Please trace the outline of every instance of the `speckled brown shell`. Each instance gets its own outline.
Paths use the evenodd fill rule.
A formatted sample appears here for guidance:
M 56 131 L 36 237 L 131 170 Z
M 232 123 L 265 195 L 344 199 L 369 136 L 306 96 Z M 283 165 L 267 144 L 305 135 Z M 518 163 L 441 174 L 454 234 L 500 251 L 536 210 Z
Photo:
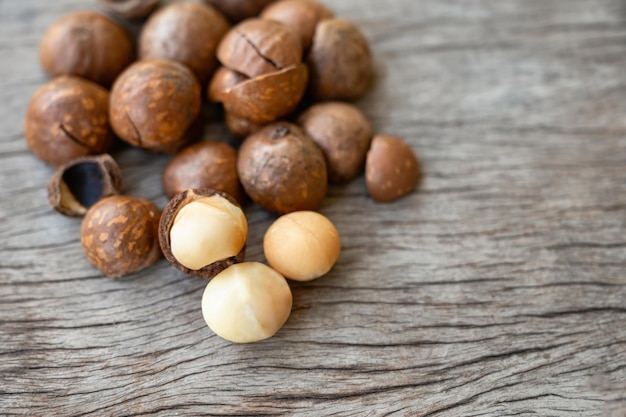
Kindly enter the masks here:
M 205 0 L 205 2 L 212 5 L 226 15 L 229 20 L 233 22 L 237 22 L 250 17 L 258 15 L 264 7 L 273 2 L 275 0 Z
M 220 66 L 215 72 L 208 86 L 207 93 L 209 100 L 213 102 L 223 102 L 226 93 L 229 89 L 242 82 L 249 79 L 248 77 L 222 66 Z
M 88 260 L 97 268 L 113 279 L 139 271 L 152 265 L 161 257 L 161 253 L 158 242 L 158 228 L 160 213 L 158 209 L 152 202 L 140 198 L 124 196 L 112 196 L 101 200 L 89 209 L 82 221 L 81 232 L 81 243 Z
M 183 63 L 191 69 L 202 85 L 206 85 L 217 66 L 216 50 L 219 42 L 229 29 L 230 25 L 224 16 L 212 7 L 206 4 L 190 2 L 183 2 L 170 4 L 162 8 L 152 15 L 143 27 L 139 40 L 139 59 L 145 59 L 160 58 L 173 60 Z
M 300 35 L 304 51 L 308 51 L 311 47 L 317 24 L 322 20 L 332 18 L 333 14 L 330 10 L 321 4 L 313 0 L 282 0 L 271 4 L 264 9 L 259 17 L 266 19 L 278 21 L 284 24 Z
M 283 121 L 267 126 L 245 139 L 239 151 L 238 168 L 240 179 L 246 192 L 257 204 L 270 211 L 282 214 L 302 210 L 316 210 L 321 206 L 327 190 L 327 170 L 323 154 L 313 141 L 297 126 Z
M 123 140 L 137 147 L 160 152 L 174 152 L 189 142 L 193 137 L 191 131 L 199 116 L 201 104 L 201 88 L 193 73 L 184 65 L 174 61 L 155 59 L 156 60 L 141 61 L 134 64 L 121 74 L 114 84 L 111 93 L 110 120 L 115 133 Z
M 24 123 L 24 131 L 27 145 L 33 154 L 48 164 L 58 167 L 79 157 L 106 152 L 111 145 L 114 138 L 109 125 L 109 93 L 103 88 L 92 82 L 74 76 L 61 76 L 43 85 L 35 92 L 28 106 Z
M 129 36 L 121 26 L 104 16 L 93 12 L 77 12 L 66 15 L 52 24 L 43 37 L 40 46 L 40 60 L 43 70 L 52 77 L 63 75 L 76 75 L 90 80 L 107 87 L 111 85 L 117 76 L 132 62 L 134 55 L 132 42 Z
M 119 17 L 132 20 L 137 19 L 142 19 L 146 17 L 151 13 L 158 8 L 160 4 L 160 0 L 98 0 L 98 2 L 105 11 Z
M 245 202 L 246 197 L 238 177 L 236 165 L 237 161 L 237 154 L 235 149 L 226 143 L 214 141 L 203 141 L 190 146 L 184 149 L 172 158 L 165 168 L 162 177 L 162 183 L 164 191 L 169 198 L 188 189 L 206 188 L 227 193 L 236 199 L 240 205 Z
M 319 22 L 308 58 L 310 76 L 310 93 L 313 98 L 319 100 L 354 100 L 360 98 L 367 92 L 371 85 L 373 74 L 373 67 L 371 53 L 366 39 L 358 28 L 350 22 L 337 19 L 330 19 Z
M 91 206 L 106 197 L 119 194 L 121 183 L 121 171 L 119 166 L 111 156 L 106 154 L 78 158 L 60 167 L 49 180 L 48 187 L 48 199 L 50 204 L 55 210 L 64 215 L 75 217 L 83 216 Z
M 251 78 L 291 67 L 302 62 L 302 46 L 299 36 L 286 26 L 281 23 L 269 20 L 255 19 L 249 19 L 234 27 L 224 36 L 217 50 L 217 56 L 222 65 L 247 76 Z
M 367 155 L 365 174 L 366 184 L 368 192 L 375 201 L 382 202 L 390 202 L 410 193 L 416 188 L 420 178 L 420 168 L 418 159 L 408 144 L 396 137 L 388 135 L 378 135 L 373 138 L 370 149 Z
M 360 110 L 351 104 L 342 102 L 327 102 L 314 105 L 305 111 L 298 119 L 298 123 L 323 151 L 327 164 L 330 183 L 344 182 L 354 178 L 360 173 L 364 165 L 366 156 L 373 135 L 373 131 L 370 123 Z
M 259 76 L 240 83 L 226 90 L 223 96 L 223 103 L 226 110 L 237 117 L 246 119 L 257 124 L 266 124 L 277 120 L 291 113 L 297 106 L 304 95 L 308 79 L 307 65 L 299 64 L 283 70 Z
M 238 202 L 234 198 L 228 194 L 208 189 L 189 189 L 178 194 L 173 197 L 164 209 L 159 226 L 159 242 L 163 253 L 166 259 L 175 267 L 186 274 L 205 279 L 210 279 L 226 268 L 236 263 L 243 262 L 245 255 L 246 246 L 235 256 L 224 260 L 215 262 L 198 270 L 194 270 L 187 268 L 179 263 L 176 258 L 172 255 L 170 241 L 170 230 L 173 222 L 179 210 L 184 206 L 200 198 L 218 195 L 226 199 L 232 204 L 239 206 Z

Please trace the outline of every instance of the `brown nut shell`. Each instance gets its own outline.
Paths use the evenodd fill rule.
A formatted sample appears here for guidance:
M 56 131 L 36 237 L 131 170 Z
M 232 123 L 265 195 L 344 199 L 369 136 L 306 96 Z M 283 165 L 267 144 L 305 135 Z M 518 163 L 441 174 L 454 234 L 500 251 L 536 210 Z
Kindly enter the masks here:
M 124 141 L 141 148 L 161 152 L 174 152 L 188 143 L 193 137 L 192 133 L 200 115 L 201 101 L 201 91 L 199 83 L 191 71 L 181 63 L 168 60 L 156 59 L 154 60 L 140 61 L 132 65 L 120 75 L 114 84 L 111 92 L 110 109 L 111 124 L 116 134 Z
M 189 189 L 178 194 L 173 197 L 164 209 L 159 226 L 159 242 L 163 253 L 166 259 L 175 267 L 186 274 L 205 279 L 209 279 L 213 277 L 223 270 L 232 265 L 244 261 L 246 246 L 244 245 L 240 252 L 235 256 L 216 262 L 197 270 L 190 269 L 182 265 L 173 255 L 170 240 L 170 231 L 175 218 L 180 209 L 186 205 L 201 198 L 218 195 L 226 199 L 235 206 L 240 207 L 238 203 L 233 197 L 228 194 L 208 189 Z
M 104 88 L 90 81 L 71 76 L 61 76 L 43 85 L 35 92 L 29 104 L 24 122 L 24 131 L 27 145 L 34 155 L 48 164 L 58 167 L 79 157 L 106 152 L 113 142 L 114 138 L 109 125 L 109 94 Z
M 396 137 L 388 135 L 378 135 L 373 138 L 370 150 L 367 155 L 365 174 L 366 185 L 369 194 L 377 202 L 390 202 L 410 193 L 416 188 L 420 178 L 420 169 L 419 162 L 415 154 L 408 144 Z
M 369 148 L 373 134 L 372 126 L 362 112 L 352 104 L 341 102 L 327 102 L 313 105 L 300 116 L 298 123 L 323 151 L 326 159 L 329 175 L 329 182 L 334 183 L 345 182 L 357 176 L 361 171 L 364 165 L 367 152 Z
M 258 15 L 264 7 L 273 2 L 275 0 L 205 0 L 206 3 L 210 4 L 222 12 L 231 22 L 237 22 Z
M 119 166 L 111 156 L 107 154 L 103 155 L 82 157 L 62 166 L 53 174 L 48 184 L 48 199 L 50 204 L 55 210 L 64 215 L 75 217 L 83 216 L 91 206 L 106 197 L 119 194 L 121 183 L 121 172 Z
M 305 92 L 308 79 L 308 71 L 306 65 L 300 64 L 283 70 L 260 76 L 240 83 L 225 91 L 223 99 L 224 107 L 229 113 L 257 124 L 266 124 L 277 120 L 289 114 L 297 107 Z
M 247 76 L 251 78 L 281 70 L 302 63 L 302 46 L 299 36 L 286 26 L 281 23 L 269 20 L 255 19 L 249 19 L 234 27 L 224 36 L 217 50 L 217 56 L 222 65 Z
M 261 124 L 255 123 L 245 118 L 234 115 L 227 111 L 225 111 L 224 117 L 226 126 L 228 130 L 231 134 L 237 138 L 242 139 L 256 132 L 261 129 L 265 125 Z
M 356 26 L 349 22 L 338 19 L 330 19 L 319 22 L 308 58 L 310 74 L 310 95 L 317 100 L 354 100 L 363 96 L 370 88 L 373 76 L 373 64 L 370 50 L 367 40 Z
M 113 279 L 145 269 L 155 263 L 162 257 L 158 242 L 158 228 L 160 212 L 156 206 L 148 200 L 140 198 L 125 196 L 111 196 L 101 200 L 90 208 L 84 216 L 81 227 L 81 243 L 88 260 L 97 268 Z
M 92 12 L 74 12 L 63 17 L 51 25 L 43 37 L 40 46 L 40 62 L 45 72 L 52 77 L 63 75 L 73 75 L 88 79 L 106 87 L 110 86 L 118 75 L 132 62 L 134 53 L 131 39 L 124 29 L 119 25 L 103 15 Z
M 207 188 L 227 193 L 236 199 L 242 206 L 247 198 L 239 181 L 236 165 L 237 161 L 237 152 L 233 147 L 223 142 L 211 141 L 203 141 L 190 146 L 184 149 L 172 158 L 165 168 L 162 177 L 162 184 L 166 195 L 170 198 L 179 193 L 189 189 Z
M 260 16 L 263 19 L 275 20 L 284 24 L 300 35 L 304 51 L 308 51 L 312 44 L 317 24 L 324 19 L 329 19 L 333 17 L 333 13 L 327 8 L 318 2 L 313 0 L 282 0 L 271 4 L 264 9 Z
M 220 103 L 224 101 L 225 94 L 229 89 L 242 82 L 249 79 L 249 78 L 241 74 L 231 70 L 225 67 L 221 66 L 215 72 L 208 86 L 207 93 L 210 101 Z
M 98 2 L 105 11 L 121 18 L 132 20 L 145 18 L 160 6 L 160 0 L 98 0 Z
M 297 126 L 283 121 L 265 127 L 247 138 L 239 149 L 238 166 L 239 176 L 246 193 L 258 204 L 267 210 L 282 214 L 302 210 L 316 210 L 321 206 L 327 190 L 327 170 L 323 154 L 313 141 Z
M 191 69 L 202 85 L 206 85 L 217 66 L 216 49 L 220 41 L 229 29 L 230 25 L 224 16 L 212 7 L 206 4 L 190 2 L 171 3 L 153 14 L 145 24 L 139 37 L 139 59 L 163 58 L 181 62 Z

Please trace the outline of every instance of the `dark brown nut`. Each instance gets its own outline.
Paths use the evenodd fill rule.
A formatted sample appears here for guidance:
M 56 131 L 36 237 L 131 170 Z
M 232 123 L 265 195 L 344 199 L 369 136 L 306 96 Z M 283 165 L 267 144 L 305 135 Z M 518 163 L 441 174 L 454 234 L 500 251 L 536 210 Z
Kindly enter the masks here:
M 229 266 L 244 260 L 248 226 L 246 217 L 235 199 L 228 194 L 208 189 L 190 189 L 176 195 L 164 209 L 159 226 L 159 241 L 164 255 L 173 266 L 187 274 L 202 278 L 210 279 Z
M 24 130 L 27 145 L 34 155 L 48 164 L 58 167 L 78 157 L 106 152 L 111 145 L 114 138 L 109 125 L 109 94 L 105 89 L 94 83 L 77 77 L 61 76 L 41 86 L 32 97 L 28 107 L 24 123 Z
M 210 4 L 222 12 L 231 22 L 237 22 L 258 15 L 264 7 L 273 2 L 275 0 L 204 0 L 209 4 Z
M 207 94 L 210 101 L 219 103 L 223 102 L 226 91 L 238 84 L 250 78 L 231 70 L 225 67 L 221 66 L 215 72 L 208 86 Z
M 390 202 L 410 193 L 416 188 L 420 178 L 420 172 L 419 161 L 410 147 L 403 141 L 396 137 L 388 135 L 378 135 L 373 138 L 370 149 L 367 154 L 365 173 L 366 184 L 368 192 L 375 201 L 382 202 Z
M 82 157 L 60 167 L 51 178 L 48 184 L 48 199 L 50 204 L 55 210 L 64 215 L 75 217 L 83 216 L 91 206 L 106 197 L 119 194 L 121 183 L 121 172 L 119 166 L 111 156 L 106 154 L 95 156 Z
M 371 53 L 366 39 L 358 28 L 349 22 L 337 19 L 330 19 L 319 22 L 308 58 L 310 74 L 310 93 L 313 98 L 319 100 L 354 100 L 361 97 L 367 92 L 371 85 L 373 74 L 373 67 Z
M 158 227 L 160 216 L 159 209 L 150 201 L 140 198 L 125 196 L 111 196 L 101 200 L 88 210 L 83 219 L 81 229 L 81 241 L 83 249 L 90 263 L 110 277 L 116 278 L 143 270 L 157 262 L 162 257 L 158 241 Z
M 283 121 L 265 127 L 246 139 L 239 150 L 238 165 L 239 176 L 246 193 L 258 204 L 267 210 L 281 214 L 303 210 L 316 210 L 321 206 L 327 190 L 327 170 L 322 152 L 308 136 L 297 126 Z
M 236 166 L 237 160 L 237 154 L 235 149 L 226 143 L 214 141 L 203 141 L 186 148 L 172 158 L 165 168 L 162 177 L 162 184 L 166 195 L 170 198 L 187 189 L 207 188 L 227 193 L 233 197 L 241 204 L 245 203 L 246 197 L 239 180 Z
M 308 71 L 306 65 L 300 64 L 283 70 L 260 76 L 240 83 L 225 91 L 223 100 L 224 108 L 233 115 L 246 119 L 257 124 L 266 124 L 277 120 L 289 114 L 297 107 L 305 92 L 308 79 Z
M 252 78 L 257 76 L 282 70 L 302 62 L 302 46 L 299 36 L 286 26 L 281 23 L 269 20 L 255 19 L 249 19 L 232 28 L 223 38 L 217 50 L 217 57 L 224 66 Z
M 372 126 L 361 111 L 351 104 L 340 102 L 326 102 L 312 106 L 300 116 L 298 123 L 322 150 L 326 159 L 330 183 L 336 183 L 345 182 L 357 176 L 363 167 L 373 134 Z
M 90 80 L 107 87 L 111 85 L 115 79 L 133 60 L 133 49 L 132 42 L 129 36 L 121 26 L 102 15 L 92 12 L 77 12 L 66 15 L 51 25 L 45 34 L 40 45 L 40 62 L 45 72 L 52 77 L 63 75 L 76 75 Z
M 225 123 L 227 128 L 231 134 L 237 138 L 242 139 L 256 132 L 261 129 L 264 125 L 255 123 L 247 119 L 236 116 L 226 111 L 224 115 Z
M 311 47 L 317 24 L 322 20 L 332 18 L 333 14 L 330 10 L 321 4 L 313 0 L 281 0 L 266 7 L 260 15 L 260 18 L 278 21 L 289 27 L 300 35 L 304 51 L 308 51 Z
M 187 2 L 174 3 L 164 7 L 151 16 L 144 26 L 139 39 L 139 59 L 163 58 L 180 62 L 188 66 L 196 76 L 202 85 L 206 85 L 217 66 L 216 50 L 219 42 L 229 29 L 230 25 L 224 16 L 212 7 L 201 3 Z
M 98 0 L 99 3 L 105 11 L 121 18 L 132 20 L 145 18 L 160 6 L 160 0 Z
M 110 102 L 110 114 L 111 124 L 116 134 L 123 140 L 140 148 L 161 152 L 174 152 L 189 142 L 194 137 L 191 133 L 199 116 L 201 105 L 201 88 L 193 73 L 184 65 L 174 61 L 157 59 L 136 62 L 122 73 L 113 85 Z

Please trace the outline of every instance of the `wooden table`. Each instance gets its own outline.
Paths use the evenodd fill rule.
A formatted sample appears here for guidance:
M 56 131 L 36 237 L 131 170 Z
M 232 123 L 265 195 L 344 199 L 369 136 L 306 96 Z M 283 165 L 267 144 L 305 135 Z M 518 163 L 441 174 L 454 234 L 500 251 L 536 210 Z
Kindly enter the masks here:
M 488 416 L 626 416 L 626 3 L 621 0 L 340 0 L 327 2 L 340 16 L 358 23 L 370 41 L 376 58 L 377 83 L 360 105 L 378 130 L 405 137 L 422 159 L 425 176 L 418 193 L 386 206 L 369 200 L 362 177 L 345 186 L 333 186 L 321 211 L 335 221 L 343 240 L 342 258 L 329 275 L 312 283 L 293 285 L 294 309 L 286 326 L 274 338 L 252 345 L 232 345 L 212 334 L 201 317 L 200 300 L 206 282 L 183 275 L 164 261 L 141 273 L 116 281 L 104 277 L 84 258 L 79 241 L 80 220 L 60 216 L 47 205 L 46 184 L 53 170 L 30 155 L 23 139 L 22 119 L 31 94 L 46 80 L 38 65 L 38 43 L 46 27 L 64 13 L 94 4 L 78 0 L 0 0 L 0 409 L 0 415 L 121 415 Z M 159 175 L 169 157 L 127 148 L 114 152 L 123 169 L 124 193 L 149 198 L 164 207 Z M 250 207 L 249 259 L 262 261 L 261 238 L 274 217 L 258 208 Z M 224 137 L 223 128 L 215 121 L 207 130 L 206 137 Z

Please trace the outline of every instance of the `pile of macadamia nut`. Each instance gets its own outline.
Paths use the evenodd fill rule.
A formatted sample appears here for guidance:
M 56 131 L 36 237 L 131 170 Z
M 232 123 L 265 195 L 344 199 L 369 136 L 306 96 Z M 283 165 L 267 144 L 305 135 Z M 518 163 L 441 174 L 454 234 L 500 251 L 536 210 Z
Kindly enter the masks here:
M 241 344 L 272 337 L 286 322 L 292 307 L 292 294 L 286 279 L 310 281 L 328 273 L 339 257 L 341 245 L 336 226 L 318 212 L 330 183 L 346 183 L 364 172 L 367 191 L 376 202 L 390 202 L 413 191 L 420 177 L 418 161 L 410 147 L 401 139 L 388 135 L 375 135 L 368 119 L 352 102 L 367 93 L 373 78 L 372 58 L 366 38 L 353 23 L 335 18 L 328 8 L 313 0 L 226 0 L 184 1 L 161 5 L 158 0 L 97 0 L 108 15 L 92 12 L 74 12 L 56 21 L 46 32 L 40 46 L 41 67 L 52 79 L 36 91 L 28 107 L 24 125 L 26 142 L 33 155 L 58 169 L 48 184 L 49 203 L 62 215 L 82 217 L 81 242 L 88 261 L 113 279 L 150 267 L 163 256 L 175 267 L 186 274 L 210 280 L 202 297 L 202 311 L 207 325 L 222 338 Z M 162 175 L 163 191 L 171 200 L 162 211 L 147 199 L 120 195 L 121 174 L 118 164 L 107 152 L 117 139 L 147 151 L 174 154 Z M 244 209 L 250 201 L 279 216 L 264 235 L 263 248 L 268 265 L 245 261 L 248 225 Z M 221 138 L 193 143 L 202 135 L 202 106 L 220 106 L 227 129 L 241 142 L 237 150 Z M 144 21 L 136 44 L 123 25 L 130 19 Z

